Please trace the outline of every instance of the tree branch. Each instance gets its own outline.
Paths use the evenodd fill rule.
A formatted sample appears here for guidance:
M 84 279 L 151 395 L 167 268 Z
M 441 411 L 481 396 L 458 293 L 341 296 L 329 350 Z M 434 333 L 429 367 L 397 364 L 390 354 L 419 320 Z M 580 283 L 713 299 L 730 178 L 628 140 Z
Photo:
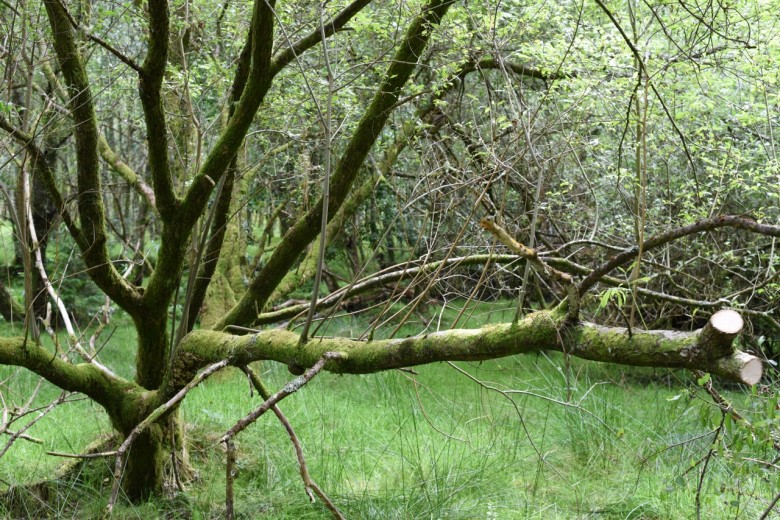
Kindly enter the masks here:
M 271 75 L 274 76 L 290 63 L 298 56 L 322 41 L 322 32 L 318 26 L 310 34 L 294 43 L 290 46 L 276 53 L 271 64 Z M 342 29 L 349 21 L 373 0 L 355 0 L 334 17 L 331 22 L 327 23 L 324 27 L 324 33 L 325 37 L 329 37 Z
M 194 177 L 190 188 L 175 213 L 176 219 L 166 221 L 162 231 L 158 261 L 144 294 L 144 304 L 155 312 L 166 308 L 177 288 L 185 253 L 192 229 L 203 213 L 213 189 L 225 173 L 243 140 L 256 112 L 270 84 L 268 69 L 273 41 L 273 2 L 256 0 L 251 30 L 251 65 L 245 87 L 241 87 L 243 80 L 240 66 L 234 84 L 234 92 L 240 93 L 240 98 L 231 117 L 213 149 L 208 155 L 200 170 Z M 161 212 L 159 193 L 156 187 L 159 208 Z
M 553 310 L 534 313 L 515 323 L 491 325 L 478 329 L 454 329 L 400 339 L 361 341 L 343 338 L 320 338 L 299 346 L 299 334 L 282 330 L 268 330 L 245 336 L 234 336 L 223 332 L 201 330 L 190 333 L 180 345 L 179 354 L 174 360 L 166 393 L 173 393 L 186 384 L 200 368 L 218 359 L 228 359 L 229 364 L 239 367 L 256 360 L 272 360 L 294 367 L 311 367 L 327 352 L 340 352 L 344 357 L 328 361 L 324 368 L 330 372 L 360 374 L 445 361 L 478 361 L 543 350 L 556 350 L 585 359 L 628 365 L 696 369 L 707 371 L 729 380 L 753 384 L 760 380 L 762 369 L 760 359 L 730 347 L 729 355 L 717 356 L 725 351 L 713 346 L 711 332 L 635 331 L 629 336 L 627 329 L 604 327 L 588 323 L 570 324 L 565 304 Z M 711 326 L 717 338 L 722 322 L 711 320 Z
M 485 56 L 476 61 L 465 63 L 461 69 L 461 76 L 478 70 L 487 69 L 498 69 L 505 68 L 510 71 L 521 76 L 548 81 L 549 80 L 569 79 L 575 77 L 575 74 L 559 73 L 547 73 L 540 70 L 532 68 L 512 60 L 501 60 L 497 59 L 493 56 Z
M 141 73 L 142 71 L 141 67 L 132 59 L 102 39 L 90 33 L 81 27 L 73 17 L 64 4 L 59 0 L 57 2 L 75 30 L 76 29 L 81 32 L 90 40 L 96 43 L 108 51 L 124 63 L 137 72 Z
M 324 352 L 320 357 L 306 372 L 295 379 L 289 382 L 280 390 L 266 399 L 260 406 L 237 422 L 220 438 L 219 442 L 222 443 L 230 441 L 238 434 L 249 426 L 270 409 L 274 408 L 281 400 L 295 392 L 304 386 L 314 378 L 325 366 L 327 362 L 341 359 L 344 356 L 338 352 Z
M 98 141 L 99 151 L 102 158 L 108 165 L 113 170 L 123 178 L 128 184 L 133 189 L 144 198 L 153 210 L 157 211 L 156 203 L 156 199 L 154 191 L 131 167 L 121 160 L 117 153 L 111 148 L 104 135 L 101 134 Z
M 89 268 L 89 275 L 101 289 L 119 305 L 133 315 L 137 315 L 140 296 L 133 286 L 123 279 L 109 260 L 99 163 L 97 154 L 99 135 L 88 77 L 74 37 L 72 27 L 62 6 L 58 0 L 44 0 L 54 40 L 54 46 L 68 90 L 69 108 L 74 122 L 76 149 L 78 194 L 77 202 L 82 235 L 73 237 L 79 242 L 84 262 Z M 47 179 L 47 184 L 53 183 L 53 179 Z
M 343 203 L 369 151 L 384 127 L 395 104 L 406 82 L 417 66 L 417 62 L 430 39 L 432 26 L 438 23 L 452 4 L 452 0 L 429 0 L 422 12 L 410 25 L 370 105 L 361 119 L 340 159 L 331 180 L 329 194 L 331 215 L 335 214 Z M 273 291 L 309 243 L 315 239 L 319 232 L 320 218 L 322 214 L 322 197 L 317 204 L 295 223 L 283 238 L 263 269 L 251 284 L 239 303 L 214 328 L 221 329 L 231 324 L 244 325 L 249 324 L 255 319 L 258 309 L 262 309 Z
M 156 210 L 154 192 L 131 167 L 121 160 L 116 152 L 111 148 L 104 135 L 101 133 L 98 140 L 98 147 L 100 155 L 109 166 L 113 170 L 126 180 L 130 186 L 134 189 L 149 202 L 150 206 Z M 68 104 L 68 97 L 61 85 L 52 68 L 48 62 L 43 62 L 41 65 L 45 76 L 49 82 L 55 94 L 63 104 Z M 72 114 L 63 108 L 62 110 L 69 118 Z
M 104 407 L 115 418 L 126 401 L 126 396 L 135 394 L 139 386 L 118 376 L 113 376 L 88 363 L 72 364 L 62 360 L 38 344 L 21 337 L 0 338 L 0 365 L 11 365 L 25 368 L 64 390 L 83 393 Z
M 675 229 L 652 237 L 644 241 L 643 248 L 645 252 L 686 236 L 725 227 L 732 227 L 749 231 L 767 236 L 780 237 L 780 226 L 762 224 L 748 218 L 732 215 L 723 215 L 698 221 L 692 224 Z M 581 281 L 578 287 L 578 292 L 582 295 L 597 283 L 604 275 L 634 259 L 639 254 L 639 246 L 634 246 L 611 257 L 608 261 L 597 267 Z
M 0 127 L 4 130 L 16 141 L 23 146 L 32 159 L 33 168 L 43 176 L 45 183 L 53 201 L 65 223 L 74 240 L 79 246 L 83 250 L 88 247 L 86 242 L 78 226 L 73 219 L 66 207 L 64 199 L 57 186 L 51 169 L 44 153 L 36 144 L 34 138 L 13 125 L 0 113 Z
M 299 465 L 299 471 L 308 495 L 313 502 L 314 500 L 312 492 L 316 493 L 336 519 L 343 520 L 344 516 L 330 498 L 311 477 L 309 473 L 308 468 L 300 441 L 290 422 L 278 406 L 274 405 L 272 410 L 286 431 L 293 445 Z M 264 400 L 268 400 L 271 396 L 270 392 L 265 386 L 255 372 L 251 370 L 248 366 L 242 368 L 249 378 L 253 386 Z
M 150 0 L 148 4 L 149 14 L 149 41 L 147 54 L 139 78 L 139 96 L 142 104 L 147 135 L 147 144 L 149 155 L 148 161 L 157 202 L 156 206 L 163 221 L 169 223 L 175 219 L 178 202 L 174 193 L 169 163 L 167 126 L 161 96 L 162 84 L 167 62 L 169 45 L 169 10 L 167 0 Z
M 267 306 L 272 306 L 300 287 L 313 276 L 317 268 L 317 253 L 320 237 L 318 237 L 297 268 L 288 272 L 280 282 L 270 297 Z M 376 177 L 370 177 L 360 187 L 352 191 L 349 197 L 328 223 L 326 234 L 328 244 L 332 243 L 343 228 L 345 220 L 354 214 L 357 210 L 371 195 L 374 191 L 377 181 Z M 316 308 L 320 308 L 319 301 Z
M 245 87 L 239 91 L 241 95 L 235 106 L 233 115 L 211 151 L 206 158 L 200 170 L 193 179 L 192 184 L 182 203 L 181 220 L 180 227 L 188 232 L 200 216 L 214 187 L 228 168 L 244 138 L 254 118 L 256 112 L 271 85 L 270 65 L 273 40 L 274 1 L 256 0 L 253 15 L 253 21 L 251 31 L 251 63 Z
M 198 265 L 190 266 L 192 276 L 197 275 L 194 279 L 188 280 L 187 293 L 183 314 L 186 324 L 181 330 L 188 333 L 193 328 L 218 264 L 227 231 L 231 203 L 238 164 L 238 159 L 235 155 L 230 162 L 217 193 L 216 200 L 207 220 L 211 220 L 211 228 L 205 230 L 198 252 L 202 260 Z M 249 77 L 252 53 L 253 31 L 250 31 L 238 61 L 230 95 L 230 103 L 228 111 L 228 123 L 235 113 L 236 105 L 240 100 Z

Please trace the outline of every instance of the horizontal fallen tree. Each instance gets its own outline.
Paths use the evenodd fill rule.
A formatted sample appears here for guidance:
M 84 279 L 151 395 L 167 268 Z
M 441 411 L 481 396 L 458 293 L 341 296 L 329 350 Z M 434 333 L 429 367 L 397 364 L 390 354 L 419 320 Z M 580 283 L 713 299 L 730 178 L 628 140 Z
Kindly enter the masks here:
M 478 361 L 544 350 L 560 351 L 584 359 L 628 365 L 676 368 L 707 371 L 729 380 L 754 385 L 761 379 L 762 367 L 760 358 L 735 349 L 733 341 L 743 327 L 743 320 L 733 309 L 716 312 L 703 329 L 692 332 L 662 331 L 629 331 L 624 328 L 604 327 L 590 323 L 570 323 L 567 317 L 567 302 L 553 310 L 536 312 L 515 323 L 491 325 L 478 329 L 453 329 L 405 338 L 367 341 L 338 338 L 314 338 L 301 346 L 298 334 L 283 330 L 266 330 L 242 336 L 237 336 L 217 331 L 193 331 L 180 346 L 179 355 L 173 364 L 170 392 L 178 391 L 204 366 L 226 358 L 231 365 L 242 366 L 253 361 L 271 360 L 286 364 L 296 371 L 313 366 L 326 352 L 340 352 L 342 357 L 327 361 L 325 370 L 338 373 L 361 374 L 444 361 Z

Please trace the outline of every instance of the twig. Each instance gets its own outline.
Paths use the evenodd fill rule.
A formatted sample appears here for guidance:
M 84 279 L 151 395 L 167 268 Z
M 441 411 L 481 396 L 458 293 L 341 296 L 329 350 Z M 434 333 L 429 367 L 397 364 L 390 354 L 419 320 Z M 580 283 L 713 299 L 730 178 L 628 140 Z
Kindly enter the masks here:
M 516 240 L 501 226 L 491 217 L 487 217 L 480 220 L 480 226 L 493 235 L 502 243 L 518 255 L 542 267 L 546 274 L 562 284 L 569 285 L 573 283 L 571 275 L 558 270 L 550 266 L 539 257 L 537 251 L 530 247 L 524 245 Z
M 707 454 L 704 459 L 704 464 L 701 471 L 695 497 L 696 519 L 701 520 L 701 492 L 703 485 L 709 462 L 713 454 L 725 421 L 726 411 L 721 410 L 722 415 L 720 423 L 718 427 L 715 431 L 715 435 Z
M 759 520 L 763 520 L 767 518 L 768 518 L 768 516 L 780 499 L 780 493 L 778 493 L 774 498 L 772 501 L 759 518 Z
M 526 422 L 522 415 L 520 409 L 514 399 L 507 392 L 493 386 L 489 385 L 456 365 L 452 362 L 447 362 L 448 365 L 484 389 L 498 393 L 508 400 L 514 409 L 525 435 L 528 440 L 531 447 L 541 462 L 550 467 L 551 470 L 556 473 L 560 480 L 570 485 L 574 484 L 553 465 L 547 459 L 533 440 L 527 427 Z M 569 403 L 560 403 L 569 406 L 579 407 Z
M 322 207 L 318 257 L 311 302 L 305 323 L 300 336 L 300 345 L 305 344 L 308 340 L 309 329 L 313 320 L 319 295 L 326 250 L 328 245 L 327 228 L 329 217 L 329 200 L 331 169 L 332 135 L 332 106 L 334 87 L 333 73 L 327 49 L 327 39 L 323 15 L 324 7 L 321 2 L 319 9 L 323 56 L 327 73 L 328 89 L 325 114 L 318 110 L 324 134 L 324 149 L 323 153 L 324 171 L 322 189 Z
M 233 486 L 235 475 L 235 446 L 233 440 L 228 440 L 226 443 L 227 452 L 226 473 L 226 520 L 234 520 L 234 484 Z
M 316 483 L 310 476 L 300 441 L 290 422 L 282 412 L 277 405 L 273 405 L 272 410 L 287 432 L 295 450 L 299 465 L 300 472 L 305 488 L 307 494 L 313 503 L 312 491 L 321 499 L 334 518 L 341 520 L 345 518 L 341 512 L 331 500 L 328 496 Z M 270 393 L 259 378 L 248 366 L 244 366 L 243 369 L 250 379 L 254 387 L 264 400 L 270 398 Z
M 37 444 L 43 444 L 43 441 L 37 438 L 32 437 L 26 434 L 18 434 L 18 432 L 14 432 L 7 429 L 3 429 L 0 433 L 8 435 Z
M 223 435 L 219 442 L 227 444 L 227 454 L 226 510 L 226 518 L 233 519 L 233 486 L 235 459 L 233 438 L 247 427 L 253 423 L 267 411 L 276 407 L 276 404 L 286 397 L 303 387 L 321 371 L 329 360 L 342 358 L 343 354 L 338 352 L 327 352 L 315 364 L 302 375 L 289 382 L 280 390 L 266 399 L 258 408 L 240 420 Z M 267 391 L 257 389 L 262 393 L 267 394 Z M 314 485 L 310 489 L 316 489 Z
M 63 391 L 58 398 L 53 401 L 45 408 L 33 419 L 22 428 L 12 435 L 9 440 L 0 452 L 0 458 L 4 455 L 14 442 L 36 423 L 60 404 L 71 394 Z
M 72 454 L 59 452 L 47 451 L 46 453 L 47 455 L 65 458 L 81 459 L 85 459 L 102 458 L 117 455 L 117 451 L 102 452 L 96 453 Z
M 697 200 L 701 201 L 700 194 L 700 189 L 695 162 L 688 148 L 685 136 L 679 128 L 674 118 L 670 112 L 664 100 L 653 83 L 648 81 L 649 85 L 659 102 L 666 115 L 669 122 L 680 139 L 685 155 L 691 167 L 694 179 L 695 187 L 695 192 Z M 642 58 L 638 49 L 625 32 L 613 13 L 609 9 L 601 0 L 594 0 L 605 13 L 616 28 L 628 46 L 640 67 L 640 72 L 644 72 L 646 77 L 650 78 L 650 74 L 645 63 Z
M 565 287 L 568 297 L 568 307 L 567 314 L 570 321 L 574 321 L 578 318 L 579 310 L 579 293 L 571 275 L 557 269 L 551 266 L 540 258 L 536 249 L 526 246 L 516 240 L 501 226 L 491 217 L 487 217 L 480 220 L 480 226 L 493 235 L 503 244 L 515 253 L 540 267 L 547 276 L 557 281 Z
M 340 352 L 326 352 L 315 364 L 302 375 L 297 377 L 288 383 L 280 390 L 267 399 L 255 410 L 240 420 L 223 435 L 218 442 L 225 443 L 230 440 L 253 423 L 267 411 L 283 399 L 295 392 L 304 386 L 320 372 L 328 361 L 344 358 L 344 354 Z
M 751 423 L 745 419 L 742 415 L 738 413 L 731 403 L 716 390 L 713 385 L 712 380 L 707 380 L 705 384 L 702 386 L 707 393 L 711 396 L 716 405 L 720 408 L 721 412 L 731 416 L 735 423 L 741 423 L 745 425 L 749 428 L 752 428 Z M 697 379 L 701 379 L 705 377 L 705 373 L 696 369 L 693 374 Z
M 711 397 L 722 413 L 730 415 L 735 423 L 741 425 L 754 434 L 756 433 L 753 424 L 738 412 L 732 404 L 715 389 L 712 380 L 707 380 L 702 386 Z M 705 377 L 705 373 L 695 369 L 692 373 L 698 379 Z M 780 441 L 773 440 L 773 445 L 776 450 L 780 450 Z M 777 458 L 773 463 L 777 463 Z
M 117 379 L 116 374 L 107 367 L 98 361 L 85 350 L 77 336 L 65 304 L 52 284 L 47 274 L 42 256 L 42 252 L 35 227 L 31 203 L 31 199 L 29 193 L 30 187 L 28 183 L 24 183 L 23 189 L 25 193 L 24 198 L 24 202 L 25 206 L 24 210 L 28 226 L 28 236 L 32 245 L 31 249 L 34 255 L 36 267 L 47 292 L 58 308 L 63 323 L 74 348 L 85 361 L 93 365 L 110 379 Z M 53 336 L 56 346 L 56 336 Z

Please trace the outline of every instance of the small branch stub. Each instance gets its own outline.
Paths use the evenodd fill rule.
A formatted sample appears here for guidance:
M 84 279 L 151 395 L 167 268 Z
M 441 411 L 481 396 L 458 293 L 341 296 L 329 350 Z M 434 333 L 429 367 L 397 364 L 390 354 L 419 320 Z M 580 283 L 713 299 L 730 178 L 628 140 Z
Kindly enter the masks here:
M 724 309 L 717 312 L 711 317 L 710 322 L 712 326 L 716 328 L 724 334 L 728 334 L 734 337 L 742 330 L 744 323 L 740 314 L 734 310 L 728 309 Z
M 744 322 L 739 313 L 730 309 L 724 309 L 713 314 L 708 322 L 702 330 L 701 335 L 700 344 L 707 349 L 710 359 L 715 359 L 733 354 L 735 350 L 733 343 L 735 339 L 743 329 Z

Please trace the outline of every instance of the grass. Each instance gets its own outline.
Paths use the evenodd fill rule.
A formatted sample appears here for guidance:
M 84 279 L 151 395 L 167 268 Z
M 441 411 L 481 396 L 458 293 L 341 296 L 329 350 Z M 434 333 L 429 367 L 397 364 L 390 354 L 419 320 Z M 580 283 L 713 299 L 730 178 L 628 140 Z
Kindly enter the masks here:
M 697 438 L 717 425 L 720 416 L 702 399 L 692 397 L 664 371 L 626 369 L 572 359 L 569 366 L 560 354 L 538 354 L 456 366 L 484 383 L 480 385 L 446 363 L 419 368 L 417 376 L 396 371 L 364 376 L 321 375 L 281 404 L 302 442 L 312 476 L 349 518 L 554 519 L 670 519 L 694 517 L 700 466 L 688 471 L 709 450 L 712 435 Z M 190 393 L 183 406 L 196 476 L 185 494 L 140 505 L 121 504 L 115 518 L 219 518 L 224 516 L 224 450 L 215 442 L 234 422 L 261 403 L 241 373 L 231 370 L 218 374 Z M 320 503 L 310 504 L 304 492 L 291 444 L 278 421 L 270 413 L 237 438 L 236 510 L 239 518 L 309 519 L 330 517 Z M 17 440 L 0 464 L 0 486 L 29 483 L 50 477 L 62 460 L 45 455 L 46 450 L 78 453 L 110 427 L 101 409 L 81 399 L 61 406 L 27 432 L 43 441 L 43 445 Z M 756 518 L 777 490 L 777 476 L 757 471 L 739 473 L 727 451 L 711 458 L 702 492 L 702 518 Z M 86 466 L 81 477 L 48 489 L 45 508 L 28 499 L 26 514 L 87 518 L 101 514 L 111 485 L 106 460 Z M 131 375 L 133 332 L 129 322 L 118 316 L 116 330 L 104 350 L 103 359 L 125 375 Z M 15 373 L 5 366 L 0 371 L 4 398 L 20 401 L 37 382 L 27 373 Z M 511 317 L 505 306 L 486 304 L 476 306 L 467 326 Z M 274 390 L 292 377 L 283 366 L 269 363 L 256 367 Z M 362 319 L 341 318 L 333 322 L 326 334 L 356 333 L 366 327 Z M 736 391 L 728 394 L 739 406 L 749 406 L 749 395 Z M 54 388 L 43 389 L 39 401 L 48 402 L 59 394 Z M 445 309 L 441 323 L 450 323 L 457 310 Z M 419 323 L 398 334 L 419 330 Z M 503 394 L 490 388 L 520 391 Z M 756 447 L 756 458 L 765 455 Z

